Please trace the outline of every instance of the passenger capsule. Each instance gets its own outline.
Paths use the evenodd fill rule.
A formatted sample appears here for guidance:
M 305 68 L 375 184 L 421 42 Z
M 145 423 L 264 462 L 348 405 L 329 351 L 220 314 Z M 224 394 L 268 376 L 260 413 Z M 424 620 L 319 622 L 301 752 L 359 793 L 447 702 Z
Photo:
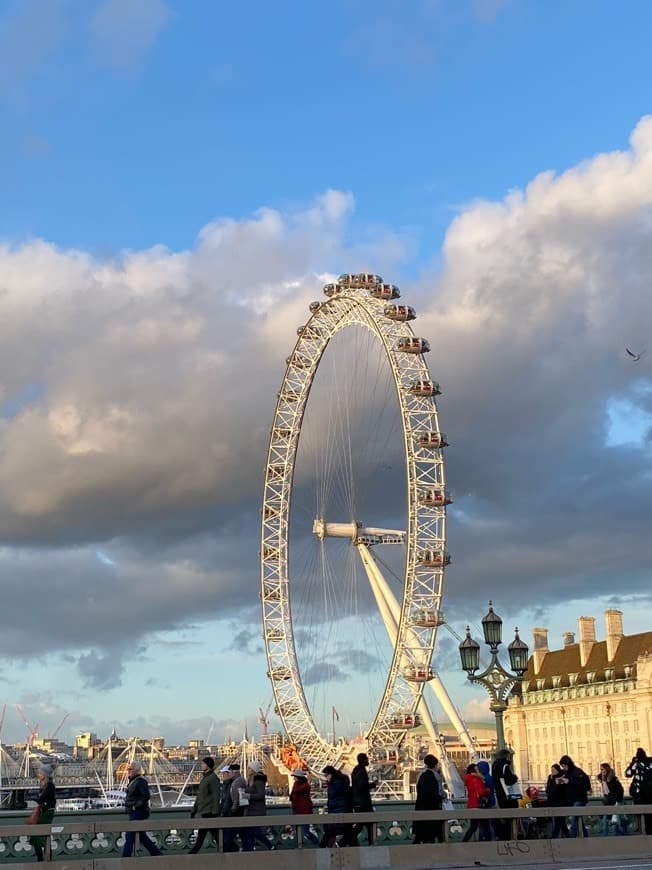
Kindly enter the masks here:
M 392 716 L 388 724 L 391 729 L 396 730 L 403 730 L 416 728 L 421 725 L 421 717 L 417 714 L 413 714 L 409 712 L 397 713 Z
M 275 440 L 288 441 L 292 436 L 292 429 L 285 427 L 274 427 L 272 431 L 273 439 Z
M 414 308 L 404 305 L 386 305 L 383 312 L 388 319 L 395 321 L 404 322 L 414 320 L 416 317 L 416 312 Z
M 396 763 L 398 760 L 398 749 L 384 749 L 380 748 L 373 751 L 372 757 L 374 761 L 381 764 L 386 763 Z
M 440 395 L 441 391 L 439 383 L 425 380 L 417 380 L 411 384 L 408 390 L 412 395 L 420 397 L 432 397 Z
M 322 334 L 322 330 L 320 327 L 310 324 L 311 325 L 306 324 L 297 328 L 297 335 L 301 337 L 308 338 L 319 338 Z
M 423 608 L 419 608 L 414 613 L 411 619 L 411 623 L 416 626 L 427 628 L 438 627 L 446 623 L 443 615 L 440 611 Z
M 403 676 L 405 680 L 412 682 L 427 682 L 435 678 L 435 673 L 432 668 L 421 665 L 411 665 L 403 670 Z
M 449 495 L 448 491 L 443 488 L 439 487 L 438 488 L 420 489 L 418 493 L 418 502 L 424 506 L 433 507 L 442 507 L 452 503 L 452 499 Z
M 267 672 L 267 676 L 273 680 L 277 681 L 281 681 L 288 680 L 292 679 L 292 673 L 290 668 L 286 666 L 276 666 Z
M 266 638 L 268 641 L 277 642 L 283 641 L 285 636 L 283 631 L 278 628 L 269 628 L 266 633 Z
M 322 304 L 318 301 L 314 301 L 310 303 L 309 308 L 310 312 L 313 313 L 317 311 L 318 311 Z
M 450 564 L 451 559 L 450 554 L 442 549 L 425 549 L 427 550 L 420 551 L 417 556 L 417 563 L 422 566 L 427 567 L 443 567 Z
M 400 298 L 400 293 L 399 289 L 396 285 L 379 282 L 370 288 L 370 295 L 374 298 L 384 300 L 388 300 Z
M 263 510 L 263 516 L 265 520 L 269 520 L 279 515 L 279 510 L 268 505 L 267 504 Z
M 420 432 L 414 438 L 416 446 L 423 448 L 428 448 L 437 449 L 447 447 L 449 444 L 447 437 L 444 433 L 436 432 Z
M 347 288 L 346 284 L 342 283 L 330 283 L 325 285 L 324 286 L 323 291 L 326 296 L 331 297 L 346 290 Z
M 398 341 L 396 347 L 398 351 L 413 354 L 422 354 L 430 351 L 430 346 L 428 341 L 424 338 L 413 336 L 400 338 Z

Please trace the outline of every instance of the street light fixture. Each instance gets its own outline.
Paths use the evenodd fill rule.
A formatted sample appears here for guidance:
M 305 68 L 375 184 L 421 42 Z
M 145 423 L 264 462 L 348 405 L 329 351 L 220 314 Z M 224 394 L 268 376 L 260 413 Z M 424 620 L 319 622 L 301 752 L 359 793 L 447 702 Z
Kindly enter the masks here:
M 490 707 L 496 719 L 497 749 L 504 749 L 506 745 L 504 736 L 503 715 L 507 707 L 507 698 L 514 685 L 520 680 L 527 669 L 529 651 L 527 645 L 520 638 L 516 627 L 514 640 L 507 646 L 512 674 L 505 669 L 498 658 L 498 648 L 502 642 L 502 619 L 494 611 L 492 602 L 489 601 L 489 611 L 482 620 L 482 625 L 485 643 L 490 647 L 491 660 L 487 668 L 482 673 L 475 675 L 480 666 L 480 644 L 472 638 L 469 625 L 466 629 L 466 637 L 459 645 L 459 649 L 462 667 L 471 683 L 479 683 L 487 689 L 491 699 Z

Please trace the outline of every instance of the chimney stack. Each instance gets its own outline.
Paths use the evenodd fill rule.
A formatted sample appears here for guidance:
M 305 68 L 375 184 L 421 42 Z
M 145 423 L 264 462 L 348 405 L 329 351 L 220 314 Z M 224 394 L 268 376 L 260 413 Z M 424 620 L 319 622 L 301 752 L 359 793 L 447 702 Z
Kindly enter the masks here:
M 614 661 L 620 640 L 623 636 L 623 632 L 622 611 L 615 609 L 609 609 L 605 611 L 606 633 L 607 661 L 610 663 Z
M 533 630 L 533 666 L 535 675 L 539 673 L 544 659 L 548 651 L 548 629 L 544 628 L 536 627 Z
M 563 641 L 563 646 L 566 647 L 575 644 L 575 633 L 571 631 L 568 631 L 563 633 L 562 637 Z
M 595 632 L 595 617 L 580 616 L 578 620 L 579 632 L 580 661 L 581 667 L 585 667 L 588 661 L 591 650 L 595 642 L 596 637 Z

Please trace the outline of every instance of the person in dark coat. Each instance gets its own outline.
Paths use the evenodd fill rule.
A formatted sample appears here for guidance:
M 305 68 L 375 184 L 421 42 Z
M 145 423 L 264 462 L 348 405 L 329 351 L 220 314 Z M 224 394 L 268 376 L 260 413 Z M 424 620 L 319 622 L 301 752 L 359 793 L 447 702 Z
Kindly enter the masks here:
M 415 810 L 441 810 L 445 794 L 438 760 L 433 754 L 427 754 L 424 759 L 425 768 L 417 780 Z M 444 842 L 443 821 L 435 820 L 419 820 L 412 823 L 413 844 Z
M 373 812 L 373 806 L 371 796 L 371 785 L 366 768 L 369 766 L 369 759 L 366 753 L 358 753 L 357 759 L 358 764 L 352 770 L 351 779 L 354 813 L 366 813 Z M 353 825 L 353 834 L 357 841 L 360 832 L 366 827 L 368 845 L 373 845 L 374 837 L 374 823 L 358 824 Z M 372 786 L 375 787 L 375 781 Z
M 147 819 L 150 815 L 150 792 L 148 784 L 142 773 L 142 768 L 140 764 L 132 761 L 128 768 L 128 782 L 125 800 L 125 807 L 130 821 Z M 137 834 L 141 843 L 152 856 L 158 856 L 162 854 L 155 842 L 149 837 L 145 830 L 136 832 L 132 831 L 125 832 L 125 840 L 122 858 L 134 857 Z
M 327 814 L 337 814 L 352 813 L 353 809 L 352 792 L 348 776 L 331 765 L 327 765 L 322 771 L 328 777 L 327 796 Z M 341 835 L 338 845 L 342 846 L 357 845 L 357 839 L 354 840 L 352 832 L 353 824 L 325 824 L 323 836 L 319 846 L 323 848 L 330 848 L 335 845 L 337 834 Z
M 591 790 L 591 784 L 588 775 L 574 763 L 570 756 L 565 755 L 560 758 L 559 763 L 562 769 L 563 775 L 562 779 L 565 783 L 569 806 L 580 807 L 586 806 L 588 802 L 588 796 Z M 572 816 L 569 836 L 577 838 L 579 827 L 579 821 L 581 817 L 583 836 L 588 837 L 588 831 L 583 817 Z
M 249 803 L 244 809 L 244 817 L 266 816 L 266 791 L 267 777 L 263 770 L 263 765 L 257 761 L 251 761 L 248 766 L 248 774 L 247 785 L 245 789 Z M 255 843 L 260 843 L 267 851 L 275 848 L 270 842 L 262 826 L 258 825 L 251 828 L 242 829 L 243 851 L 253 851 Z
M 294 770 L 292 775 L 294 780 L 292 788 L 289 796 L 293 814 L 298 815 L 309 815 L 313 814 L 314 810 L 311 794 L 310 784 L 308 780 L 306 772 L 300 768 Z M 301 826 L 303 838 L 307 840 L 315 845 L 319 845 L 319 837 L 311 830 L 310 825 L 306 824 Z
M 643 748 L 639 747 L 625 771 L 625 776 L 632 779 L 629 792 L 635 804 L 652 804 L 652 760 Z M 645 834 L 652 835 L 652 814 L 645 814 Z
M 233 786 L 236 780 L 240 778 L 240 766 L 237 762 L 224 767 L 220 770 L 224 776 L 222 784 L 222 798 L 220 808 L 220 815 L 223 817 L 230 817 L 234 815 L 234 805 Z M 223 847 L 225 852 L 231 852 L 238 851 L 235 841 L 235 830 L 232 828 L 224 828 L 223 833 Z M 241 779 L 243 786 L 247 784 Z M 244 807 L 241 814 L 244 812 Z
M 214 771 L 215 761 L 211 756 L 205 756 L 201 762 L 202 778 L 199 784 L 197 796 L 191 812 L 191 818 L 214 818 L 219 816 L 222 793 L 222 786 L 217 775 Z M 198 832 L 197 839 L 189 854 L 197 854 L 202 847 L 209 829 L 201 828 Z M 214 841 L 217 847 L 218 841 L 218 829 L 210 829 Z
M 597 777 L 601 790 L 603 805 L 613 807 L 624 803 L 624 790 L 622 785 L 615 772 L 607 762 L 600 763 L 600 772 Z M 617 814 L 613 814 L 616 821 L 615 831 L 616 835 L 626 835 L 626 829 L 622 821 L 622 817 Z M 606 837 L 609 833 L 609 825 L 610 815 L 603 815 L 603 821 L 602 834 Z
M 518 782 L 518 777 L 515 773 L 512 766 L 512 751 L 506 748 L 498 751 L 492 765 L 491 772 L 498 806 L 502 809 L 518 808 L 518 799 L 509 794 L 509 788 Z M 511 840 L 512 828 L 512 823 L 510 819 L 495 819 L 493 823 L 494 832 L 498 840 Z
M 40 812 L 37 824 L 49 824 L 53 821 L 56 805 L 56 791 L 53 779 L 53 768 L 50 764 L 42 763 L 37 773 L 37 777 L 39 782 L 39 792 L 35 802 L 40 808 Z M 30 842 L 34 849 L 36 857 L 38 862 L 44 862 L 44 848 L 46 845 L 46 837 L 42 835 L 30 836 Z
M 555 807 L 566 807 L 569 805 L 566 785 L 564 781 L 564 776 L 560 765 L 555 763 L 551 765 L 551 772 L 547 779 L 546 786 L 546 794 L 548 806 Z M 552 821 L 551 838 L 569 837 L 569 833 L 566 821 L 566 815 L 562 816 L 555 816 Z

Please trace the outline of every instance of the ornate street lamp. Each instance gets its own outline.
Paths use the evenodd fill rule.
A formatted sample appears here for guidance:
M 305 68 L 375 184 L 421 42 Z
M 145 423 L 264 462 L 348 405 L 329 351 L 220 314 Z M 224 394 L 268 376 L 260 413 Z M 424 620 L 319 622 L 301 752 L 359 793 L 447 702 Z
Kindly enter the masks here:
M 480 645 L 471 636 L 470 628 L 467 626 L 465 639 L 459 644 L 459 649 L 462 667 L 467 673 L 468 680 L 472 683 L 478 683 L 484 686 L 491 698 L 490 708 L 495 715 L 496 723 L 497 745 L 498 750 L 505 748 L 503 721 L 503 714 L 507 707 L 507 698 L 514 685 L 519 682 L 527 668 L 529 651 L 527 645 L 520 638 L 516 627 L 514 640 L 508 645 L 511 673 L 504 668 L 498 658 L 498 648 L 502 642 L 502 620 L 494 611 L 492 602 L 489 601 L 489 611 L 482 620 L 482 625 L 485 643 L 490 647 L 491 660 L 487 668 L 482 673 L 475 675 L 480 666 Z

